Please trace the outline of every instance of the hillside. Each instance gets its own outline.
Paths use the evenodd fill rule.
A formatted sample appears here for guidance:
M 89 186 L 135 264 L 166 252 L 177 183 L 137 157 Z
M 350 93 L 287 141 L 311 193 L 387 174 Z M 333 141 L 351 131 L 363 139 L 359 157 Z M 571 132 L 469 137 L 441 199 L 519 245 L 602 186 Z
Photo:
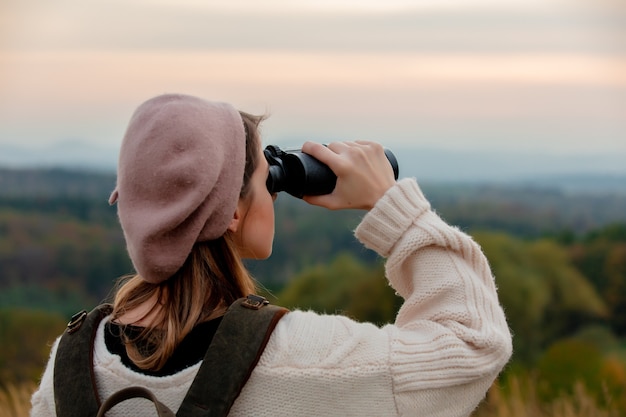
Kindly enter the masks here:
M 531 236 L 567 229 L 580 233 L 611 223 L 626 221 L 626 177 L 579 174 L 575 176 L 549 176 L 517 181 L 420 181 L 421 186 L 437 211 L 449 221 L 471 228 L 501 229 L 515 234 Z M 115 177 L 113 173 L 64 168 L 20 169 L 0 168 L 0 206 L 11 207 L 21 210 L 57 209 L 72 210 L 66 207 L 70 202 L 76 206 L 90 205 L 91 211 L 112 213 L 115 209 L 108 206 L 107 200 L 115 185 Z M 278 218 L 283 207 L 289 211 L 293 205 L 305 211 L 316 210 L 284 194 L 277 202 L 277 212 Z
M 422 181 L 437 183 L 482 183 L 527 184 L 587 191 L 600 189 L 606 191 L 626 193 L 626 153 L 605 153 L 601 151 L 583 154 L 567 153 L 567 149 L 558 154 L 533 151 L 512 151 L 505 148 L 492 150 L 470 149 L 423 148 L 407 145 L 390 145 L 390 149 L 398 159 L 401 177 L 415 177 Z M 118 149 L 114 146 L 99 146 L 78 140 L 71 140 L 52 144 L 44 148 L 32 148 L 16 145 L 0 144 L 0 167 L 19 169 L 39 168 L 44 169 L 56 168 L 80 171 L 93 171 L 106 174 L 114 172 L 117 163 Z M 291 138 L 272 142 L 282 147 L 293 148 L 300 146 L 304 139 L 295 140 Z M 328 138 L 306 138 L 328 144 Z
M 81 170 L 57 169 L 0 169 L 0 227 L 15 236 L 4 236 L 6 246 L 0 255 L 5 261 L 5 284 L 10 271 L 19 270 L 11 280 L 31 281 L 33 276 L 75 273 L 89 276 L 91 288 L 102 297 L 110 284 L 110 278 L 131 272 L 114 206 L 108 206 L 107 199 L 116 182 L 113 174 Z M 444 219 L 471 233 L 486 230 L 505 233 L 527 239 L 549 235 L 578 236 L 614 223 L 626 223 L 626 192 L 601 191 L 597 187 L 592 190 L 570 190 L 542 184 L 514 183 L 447 183 L 425 182 L 422 187 L 433 207 Z M 364 213 L 356 211 L 330 212 L 284 194 L 275 202 L 276 218 L 276 235 L 272 257 L 267 262 L 249 262 L 250 268 L 270 286 L 282 285 L 294 272 L 311 263 L 324 263 L 341 251 L 353 252 L 361 259 L 370 262 L 376 258 L 373 253 L 363 250 L 353 237 L 351 231 Z M 72 257 L 90 259 L 87 263 L 68 273 L 60 263 L 70 265 Z M 30 271 L 36 265 L 38 272 Z

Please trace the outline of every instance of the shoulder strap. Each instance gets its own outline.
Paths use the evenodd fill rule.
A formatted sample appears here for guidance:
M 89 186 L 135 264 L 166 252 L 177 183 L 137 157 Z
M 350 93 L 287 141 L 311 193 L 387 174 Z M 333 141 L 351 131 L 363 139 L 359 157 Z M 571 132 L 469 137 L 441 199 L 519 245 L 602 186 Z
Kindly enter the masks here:
M 207 417 L 226 416 L 244 386 L 257 363 L 274 328 L 280 319 L 288 310 L 284 308 L 271 305 L 262 297 L 251 295 L 246 298 L 239 299 L 229 307 L 208 349 L 198 372 L 177 414 L 182 417 Z M 93 345 L 98 325 L 112 310 L 111 305 L 100 305 L 89 313 L 83 311 L 73 316 L 60 340 L 55 360 L 54 375 L 54 391 L 56 410 L 56 415 L 60 417 L 90 417 L 98 415 L 101 401 L 98 397 L 93 368 Z M 115 404 L 129 397 L 126 391 L 106 404 L 110 408 Z
M 246 298 L 239 299 L 229 307 L 208 349 L 198 372 L 177 414 L 181 417 L 219 417 L 226 416 L 259 360 L 273 330 L 280 319 L 288 310 L 284 308 L 271 305 L 262 297 L 251 295 Z
M 106 304 L 97 307 L 89 313 L 83 311 L 73 316 L 59 342 L 55 359 L 54 374 L 54 391 L 56 414 L 60 417 L 70 417 L 93 416 L 97 414 L 100 403 L 96 388 L 93 367 L 93 344 L 97 328 L 102 319 L 113 311 L 110 305 Z

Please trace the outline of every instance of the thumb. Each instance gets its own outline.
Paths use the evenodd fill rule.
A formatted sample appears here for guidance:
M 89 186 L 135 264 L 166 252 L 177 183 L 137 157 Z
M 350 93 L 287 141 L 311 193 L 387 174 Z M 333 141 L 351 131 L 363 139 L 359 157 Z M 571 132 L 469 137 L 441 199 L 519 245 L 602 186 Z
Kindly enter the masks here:
M 332 201 L 329 194 L 325 195 L 306 195 L 302 197 L 302 200 L 312 205 L 325 207 L 330 209 L 332 208 L 327 205 Z

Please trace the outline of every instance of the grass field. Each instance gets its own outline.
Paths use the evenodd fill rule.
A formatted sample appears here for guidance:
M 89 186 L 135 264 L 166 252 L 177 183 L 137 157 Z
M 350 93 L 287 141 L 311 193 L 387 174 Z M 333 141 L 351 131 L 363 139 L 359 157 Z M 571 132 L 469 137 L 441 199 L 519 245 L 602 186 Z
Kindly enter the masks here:
M 30 398 L 36 387 L 34 384 L 22 384 L 20 385 L 10 385 L 2 389 L 0 387 L 0 417 L 25 417 L 29 416 L 30 406 Z
M 604 405 L 600 405 L 585 389 L 582 384 L 576 384 L 573 388 L 574 395 L 558 398 L 548 402 L 542 402 L 534 388 L 536 384 L 529 379 L 523 380 L 512 378 L 509 382 L 509 386 L 506 392 L 497 385 L 490 390 L 485 400 L 472 417 L 609 417 L 618 417 L 623 415 L 623 410 L 619 411 L 619 405 L 610 398 L 603 399 Z M 12 385 L 0 390 L 0 417 L 29 417 L 30 403 L 30 397 L 36 388 L 34 384 Z
M 513 377 L 509 382 L 508 392 L 504 393 L 498 385 L 494 385 L 488 393 L 486 399 L 472 417 L 619 417 L 624 415 L 619 404 L 611 398 L 602 398 L 603 406 L 589 393 L 581 383 L 575 383 L 573 387 L 573 395 L 564 396 L 548 401 L 541 401 L 536 389 L 538 385 L 535 381 L 527 378 L 523 380 Z

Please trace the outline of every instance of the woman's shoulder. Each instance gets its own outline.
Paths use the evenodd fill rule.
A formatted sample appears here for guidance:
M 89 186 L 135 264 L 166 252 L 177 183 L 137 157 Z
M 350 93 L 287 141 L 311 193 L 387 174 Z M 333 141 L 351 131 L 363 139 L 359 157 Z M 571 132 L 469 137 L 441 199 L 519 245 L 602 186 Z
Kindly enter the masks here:
M 282 367 L 297 366 L 327 367 L 336 366 L 347 367 L 366 362 L 372 364 L 387 365 L 390 340 L 390 333 L 388 328 L 380 328 L 371 323 L 361 323 L 342 315 L 319 314 L 312 311 L 294 310 L 281 319 L 273 332 L 259 363 L 261 365 Z

